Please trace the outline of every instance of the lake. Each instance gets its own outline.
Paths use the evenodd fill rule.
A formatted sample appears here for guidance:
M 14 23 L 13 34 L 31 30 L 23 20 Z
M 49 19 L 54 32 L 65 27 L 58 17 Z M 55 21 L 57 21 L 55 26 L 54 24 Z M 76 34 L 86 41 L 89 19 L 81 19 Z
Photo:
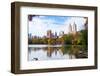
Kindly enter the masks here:
M 32 61 L 47 60 L 52 60 L 67 59 L 73 59 L 84 58 L 88 58 L 88 54 L 86 46 L 80 45 L 29 45 L 28 48 L 28 61 Z

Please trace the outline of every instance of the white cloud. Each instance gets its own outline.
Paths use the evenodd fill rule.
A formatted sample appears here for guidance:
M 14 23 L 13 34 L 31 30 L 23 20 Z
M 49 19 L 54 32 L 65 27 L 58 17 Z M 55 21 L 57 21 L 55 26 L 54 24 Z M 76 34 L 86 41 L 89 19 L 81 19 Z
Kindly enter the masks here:
M 35 18 L 33 20 L 29 22 L 29 33 L 32 33 L 34 35 L 38 35 L 43 36 L 45 33 L 48 27 L 48 25 L 47 27 L 48 23 L 52 23 L 51 22 L 49 19 L 47 23 L 47 20 L 43 20 L 37 17 L 33 17 Z
M 68 33 L 69 29 L 68 28 L 70 23 L 73 24 L 75 22 L 77 26 L 78 31 L 79 30 L 84 26 L 81 26 L 85 23 L 85 19 L 82 17 L 73 17 L 69 18 L 65 21 L 63 25 L 54 24 L 55 21 L 51 19 L 47 19 L 43 18 L 45 16 L 38 16 L 40 17 L 35 17 L 31 20 L 33 21 L 29 21 L 29 26 L 28 24 L 29 28 L 29 33 L 32 33 L 32 35 L 42 36 L 46 35 L 47 30 L 51 29 L 53 33 L 56 32 L 59 34 L 60 31 L 65 31 L 63 32 Z

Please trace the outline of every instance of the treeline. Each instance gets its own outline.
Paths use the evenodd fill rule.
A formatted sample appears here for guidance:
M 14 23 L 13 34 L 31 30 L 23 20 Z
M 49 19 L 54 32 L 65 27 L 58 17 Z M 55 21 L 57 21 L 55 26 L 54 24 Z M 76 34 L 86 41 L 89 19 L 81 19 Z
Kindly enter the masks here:
M 31 44 L 51 44 L 49 45 L 53 44 L 51 45 L 60 44 L 66 44 L 75 45 L 73 44 L 78 45 L 87 45 L 88 43 L 88 35 L 86 34 L 88 34 L 87 30 L 82 30 L 80 31 L 75 34 L 67 34 L 63 35 L 60 39 L 59 37 L 57 38 L 36 38 L 28 39 L 28 43 Z

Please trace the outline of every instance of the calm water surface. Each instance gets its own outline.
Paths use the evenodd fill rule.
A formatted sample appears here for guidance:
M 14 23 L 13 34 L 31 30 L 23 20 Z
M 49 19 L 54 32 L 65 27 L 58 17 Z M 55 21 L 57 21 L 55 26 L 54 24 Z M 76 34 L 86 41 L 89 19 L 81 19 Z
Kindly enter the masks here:
M 66 59 L 70 59 L 83 58 L 87 58 L 87 48 L 81 45 L 29 45 L 28 50 L 28 60 L 30 61 L 45 60 L 51 60 Z

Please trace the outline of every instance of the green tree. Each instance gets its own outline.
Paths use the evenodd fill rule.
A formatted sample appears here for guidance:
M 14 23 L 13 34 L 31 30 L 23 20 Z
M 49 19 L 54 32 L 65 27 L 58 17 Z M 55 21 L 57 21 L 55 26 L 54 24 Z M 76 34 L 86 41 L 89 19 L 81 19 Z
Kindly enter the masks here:
M 79 31 L 81 32 L 81 41 L 82 45 L 87 45 L 88 43 L 88 34 L 87 30 L 83 30 Z
M 43 38 L 42 41 L 43 44 L 48 44 L 48 38 Z
M 73 36 L 70 34 L 66 35 L 65 34 L 62 38 L 64 42 L 64 44 L 72 44 L 72 42 Z
M 56 40 L 55 42 L 55 39 L 51 38 L 48 39 L 48 44 L 51 45 L 51 44 L 55 44 Z

